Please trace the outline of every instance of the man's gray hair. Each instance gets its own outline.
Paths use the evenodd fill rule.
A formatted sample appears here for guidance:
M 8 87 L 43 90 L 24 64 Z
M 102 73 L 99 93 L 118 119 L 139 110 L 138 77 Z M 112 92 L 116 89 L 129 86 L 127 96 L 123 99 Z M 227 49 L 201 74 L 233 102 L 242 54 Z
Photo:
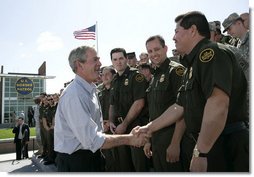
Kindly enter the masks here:
M 70 52 L 68 60 L 69 60 L 69 64 L 75 74 L 77 69 L 75 62 L 76 64 L 76 61 L 79 61 L 83 63 L 85 62 L 87 58 L 86 59 L 86 54 L 89 49 L 95 50 L 94 49 L 94 48 L 87 46 L 82 46 L 78 47 L 74 49 Z

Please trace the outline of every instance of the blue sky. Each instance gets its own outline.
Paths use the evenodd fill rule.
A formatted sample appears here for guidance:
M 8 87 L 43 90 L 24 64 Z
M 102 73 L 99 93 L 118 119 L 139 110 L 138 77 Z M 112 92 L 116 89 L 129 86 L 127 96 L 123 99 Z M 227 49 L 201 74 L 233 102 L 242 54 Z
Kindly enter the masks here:
M 209 21 L 219 20 L 222 21 L 231 13 L 236 12 L 240 14 L 249 11 L 249 0 L 24 0 L 20 1 L 8 0 L 0 0 L 0 19 L 1 23 L 0 44 L 0 65 L 4 65 L 4 73 L 12 72 L 31 73 L 37 73 L 37 70 L 44 60 L 47 62 L 47 75 L 56 76 L 55 79 L 47 81 L 47 92 L 50 93 L 58 92 L 63 87 L 63 83 L 72 79 L 74 75 L 69 66 L 68 61 L 69 52 L 74 48 L 78 46 L 85 45 L 95 46 L 97 42 L 92 40 L 86 41 L 78 40 L 73 37 L 73 31 L 88 27 L 98 22 L 98 32 L 99 54 L 103 65 L 110 65 L 111 63 L 109 54 L 111 49 L 117 47 L 121 47 L 125 48 L 127 52 L 135 51 L 137 55 L 146 50 L 144 44 L 147 38 L 152 35 L 159 34 L 164 37 L 169 48 L 168 56 L 171 56 L 171 51 L 174 47 L 173 37 L 175 25 L 174 20 L 177 15 L 193 10 L 197 10 L 203 12 Z

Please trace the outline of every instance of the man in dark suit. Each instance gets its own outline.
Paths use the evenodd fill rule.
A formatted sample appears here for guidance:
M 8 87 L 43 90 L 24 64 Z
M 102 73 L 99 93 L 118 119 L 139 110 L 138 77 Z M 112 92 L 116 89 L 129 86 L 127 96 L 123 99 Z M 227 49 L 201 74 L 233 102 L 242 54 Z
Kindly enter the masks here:
M 19 117 L 16 123 L 15 127 L 14 127 L 12 132 L 15 133 L 14 143 L 16 144 L 16 160 L 21 160 L 21 156 L 23 152 L 23 158 L 28 158 L 28 145 L 30 134 L 30 130 L 28 125 L 24 123 L 24 119 L 23 117 Z

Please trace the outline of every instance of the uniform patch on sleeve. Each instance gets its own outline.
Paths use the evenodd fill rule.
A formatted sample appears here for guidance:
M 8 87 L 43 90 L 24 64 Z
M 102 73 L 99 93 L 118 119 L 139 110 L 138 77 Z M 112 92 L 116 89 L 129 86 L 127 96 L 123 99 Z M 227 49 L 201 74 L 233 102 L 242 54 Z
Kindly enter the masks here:
M 175 73 L 179 76 L 183 76 L 185 70 L 184 67 L 178 66 L 175 71 L 177 72 Z
M 205 49 L 200 53 L 199 58 L 201 62 L 208 62 L 212 60 L 214 56 L 214 50 L 210 48 L 206 48 L 208 49 Z
M 135 80 L 138 82 L 142 82 L 144 80 L 144 76 L 142 74 L 138 74 L 135 76 Z

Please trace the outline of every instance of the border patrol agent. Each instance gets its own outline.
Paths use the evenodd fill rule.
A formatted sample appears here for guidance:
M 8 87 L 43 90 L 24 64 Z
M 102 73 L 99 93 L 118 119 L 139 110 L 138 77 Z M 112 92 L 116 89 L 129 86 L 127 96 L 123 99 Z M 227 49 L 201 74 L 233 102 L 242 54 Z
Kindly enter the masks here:
M 109 116 L 108 113 L 109 115 L 110 95 L 110 90 L 111 82 L 116 72 L 113 67 L 104 67 L 102 70 L 102 77 L 101 75 L 102 82 L 101 86 L 99 86 L 96 88 L 100 87 L 100 89 L 98 93 L 98 97 L 101 105 L 102 117 L 103 115 L 104 132 L 107 134 L 113 134 L 110 132 L 109 125 L 109 119 L 108 121 Z M 103 164 L 106 172 L 115 172 L 116 170 L 116 164 L 112 149 L 102 149 L 102 153 L 104 156 L 105 164 Z
M 249 132 L 244 123 L 248 118 L 247 115 L 246 95 L 247 91 L 247 82 L 243 72 L 235 56 L 231 50 L 224 45 L 217 43 L 213 43 L 208 40 L 210 37 L 209 28 L 205 16 L 198 12 L 191 12 L 182 16 L 178 16 L 175 20 L 180 31 L 183 27 L 186 31 L 191 28 L 191 25 L 195 25 L 197 29 L 197 38 L 188 39 L 197 43 L 192 49 L 182 60 L 188 69 L 184 79 L 184 84 L 181 88 L 180 95 L 177 104 L 184 106 L 184 117 L 186 125 L 186 130 L 188 139 L 182 147 L 192 147 L 193 154 L 189 153 L 189 158 L 192 157 L 190 170 L 199 170 L 198 163 L 205 162 L 207 157 L 207 171 L 248 171 L 248 167 L 249 155 L 248 151 L 249 145 Z M 174 40 L 180 40 L 176 34 Z
M 126 51 L 122 48 L 116 48 L 112 49 L 110 54 L 112 63 L 117 72 L 117 73 L 112 82 L 110 106 L 110 113 L 109 118 L 111 122 L 110 125 L 111 131 L 114 133 L 120 134 L 129 132 L 134 127 L 138 125 L 145 125 L 148 121 L 148 116 L 147 107 L 145 106 L 146 90 L 148 86 L 148 83 L 143 75 L 139 73 L 136 68 L 130 68 L 127 64 L 127 56 Z M 144 154 L 142 148 L 131 147 L 127 146 L 123 146 L 115 148 L 115 156 L 118 160 L 119 167 L 119 171 L 131 171 L 144 172 L 149 170 L 149 165 L 148 160 Z
M 165 110 L 174 103 L 175 103 L 178 90 L 179 89 L 184 71 L 184 67 L 180 64 L 176 62 L 170 60 L 166 55 L 167 51 L 167 47 L 164 40 L 161 36 L 157 35 L 149 38 L 146 42 L 146 46 L 149 57 L 156 65 L 153 78 L 147 91 L 148 102 L 149 108 L 149 117 L 151 121 L 152 121 L 164 113 Z M 151 139 L 152 151 L 153 163 L 155 172 L 176 172 L 183 171 L 181 161 L 177 160 L 176 162 L 172 163 L 166 161 L 166 151 L 170 144 L 173 146 L 172 140 L 175 129 L 175 123 L 154 133 Z M 178 139 L 177 147 L 180 147 L 181 135 Z M 182 133 L 183 135 L 184 130 L 183 128 Z
M 45 128 L 46 132 L 46 140 L 48 153 L 46 159 L 44 163 L 44 165 L 49 165 L 55 163 L 56 154 L 54 150 L 54 128 L 55 118 L 55 114 L 57 107 L 57 105 L 54 105 L 54 102 L 52 96 L 48 96 L 47 98 L 49 103 L 49 105 L 45 108 L 42 119 L 43 123 L 43 127 Z
M 47 137 L 47 132 L 43 125 L 43 117 L 44 113 L 47 108 L 48 105 L 47 105 L 45 105 L 45 102 L 47 102 L 47 104 L 48 104 L 47 97 L 47 95 L 43 93 L 41 95 L 42 97 L 40 106 L 39 111 L 39 116 L 40 128 L 40 132 L 42 147 L 43 147 L 42 150 L 42 154 L 37 157 L 39 158 L 43 158 L 47 156 L 48 154 L 47 140 L 46 141 Z

